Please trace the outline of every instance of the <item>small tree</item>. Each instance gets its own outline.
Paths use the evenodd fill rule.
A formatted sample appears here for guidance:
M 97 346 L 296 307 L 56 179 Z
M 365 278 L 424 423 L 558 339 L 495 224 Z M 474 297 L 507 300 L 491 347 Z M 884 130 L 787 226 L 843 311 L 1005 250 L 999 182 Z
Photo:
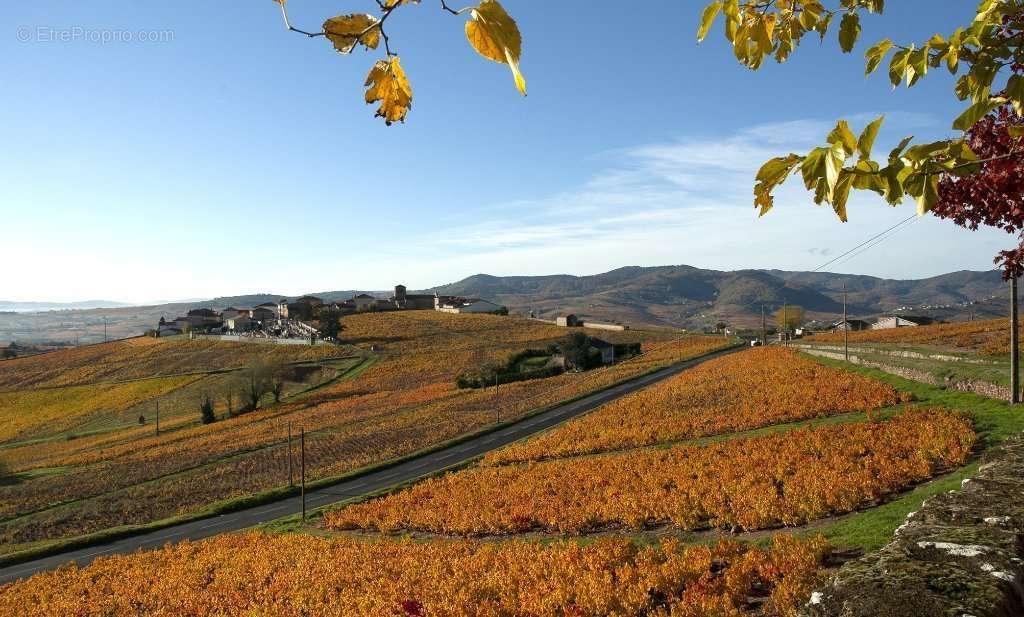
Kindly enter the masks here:
M 213 401 L 209 393 L 204 391 L 200 397 L 200 408 L 201 420 L 203 424 L 210 424 L 216 421 L 216 417 L 214 411 L 214 406 Z
M 282 366 L 276 366 L 271 372 L 269 387 L 270 392 L 273 396 L 275 404 L 279 404 L 283 393 L 287 371 L 286 367 Z
M 561 351 L 564 356 L 568 368 L 572 368 L 580 370 L 587 368 L 591 344 L 590 338 L 582 332 L 573 332 L 564 339 L 560 346 Z
M 224 392 L 223 396 L 225 403 L 227 414 L 230 417 L 234 415 L 234 390 L 229 382 Z
M 318 324 L 319 322 L 318 332 L 321 338 L 332 340 L 337 339 L 339 334 L 344 328 L 341 322 L 342 313 L 338 309 L 332 308 L 324 308 L 318 314 Z
M 264 364 L 260 362 L 253 362 L 245 371 L 242 383 L 241 395 L 244 402 L 246 411 L 252 411 L 257 409 L 262 399 L 263 395 L 271 391 L 271 377 L 272 371 Z
M 804 323 L 805 315 L 805 309 L 796 305 L 790 305 L 779 309 L 776 313 L 776 320 L 782 330 L 786 332 L 789 332 L 799 327 Z

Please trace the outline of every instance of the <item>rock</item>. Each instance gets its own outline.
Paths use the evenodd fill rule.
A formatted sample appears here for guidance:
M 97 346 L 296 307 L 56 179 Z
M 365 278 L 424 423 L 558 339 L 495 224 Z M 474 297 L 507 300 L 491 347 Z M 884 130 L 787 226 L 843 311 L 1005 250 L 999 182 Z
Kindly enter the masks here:
M 815 592 L 801 614 L 810 617 L 1007 617 L 1024 614 L 1024 449 L 1024 437 L 1018 436 L 990 453 L 974 478 L 963 483 L 961 489 L 932 497 L 918 511 L 909 515 L 887 546 L 877 552 L 845 564 L 825 588 Z

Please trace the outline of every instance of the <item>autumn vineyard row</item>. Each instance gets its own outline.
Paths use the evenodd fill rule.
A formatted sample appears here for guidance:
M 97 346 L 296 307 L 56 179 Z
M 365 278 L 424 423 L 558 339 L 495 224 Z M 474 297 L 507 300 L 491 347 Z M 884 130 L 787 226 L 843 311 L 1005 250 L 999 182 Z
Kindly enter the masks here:
M 968 418 L 958 413 L 936 408 L 911 408 L 883 422 L 866 421 L 802 429 L 698 446 L 686 445 L 495 467 L 481 466 L 427 480 L 396 494 L 325 514 L 327 527 L 339 530 L 362 528 L 388 532 L 412 530 L 461 535 L 511 534 L 538 530 L 554 533 L 582 533 L 611 528 L 643 529 L 665 524 L 684 529 L 721 528 L 731 530 L 752 530 L 794 525 L 872 505 L 940 471 L 964 464 L 976 438 Z
M 495 451 L 486 458 L 488 465 L 593 453 L 736 432 L 777 424 L 886 407 L 901 401 L 900 395 L 888 384 L 849 372 L 824 366 L 782 348 L 755 349 L 709 361 L 660 384 L 615 401 L 594 412 L 536 438 Z
M 232 615 L 272 615 L 281 617 L 434 616 L 459 617 L 504 617 L 521 614 L 536 617 L 594 617 L 606 615 L 664 617 L 743 616 L 752 595 L 767 596 L 764 615 L 791 617 L 818 581 L 820 565 L 829 548 L 821 538 L 803 542 L 780 534 L 767 549 L 733 542 L 687 548 L 672 540 L 655 547 L 639 548 L 627 539 L 605 539 L 586 546 L 563 542 L 547 545 L 523 542 L 487 543 L 469 541 L 422 543 L 384 541 L 366 542 L 295 535 L 277 536 L 253 533 L 218 537 L 199 543 L 185 542 L 159 550 L 99 559 L 87 568 L 67 567 L 0 588 L 0 614 L 24 617 L 127 615 L 186 615 L 197 617 Z

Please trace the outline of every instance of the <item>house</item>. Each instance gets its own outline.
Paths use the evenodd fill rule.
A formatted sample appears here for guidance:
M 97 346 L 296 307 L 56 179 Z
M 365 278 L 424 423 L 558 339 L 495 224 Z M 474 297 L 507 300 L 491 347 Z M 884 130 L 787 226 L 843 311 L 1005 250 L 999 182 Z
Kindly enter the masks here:
M 435 310 L 441 312 L 457 314 L 469 313 L 480 314 L 503 314 L 507 315 L 508 311 L 507 307 L 481 299 L 475 298 L 455 298 L 435 296 Z
M 230 332 L 244 332 L 250 330 L 252 326 L 252 320 L 248 315 L 243 313 L 227 320 L 224 324 Z
M 157 326 L 157 337 L 178 335 L 183 333 L 184 331 L 183 325 L 176 321 L 167 322 L 162 316 Z
M 400 284 L 395 286 L 395 292 L 390 301 L 395 308 L 402 310 L 428 310 L 434 308 L 434 295 L 428 294 L 408 294 L 405 286 Z
M 202 328 L 219 325 L 223 322 L 219 313 L 208 308 L 190 309 L 185 318 L 193 328 Z
M 307 320 L 312 318 L 316 310 L 324 305 L 323 299 L 313 296 L 302 296 L 292 303 L 289 303 L 285 298 L 278 302 L 278 316 L 283 319 Z
M 277 312 L 266 307 L 262 306 L 259 306 L 247 312 L 252 320 L 265 323 L 277 319 Z
M 372 309 L 377 303 L 377 298 L 368 294 L 362 293 L 351 299 L 357 311 L 363 311 Z
M 615 359 L 615 345 L 603 340 L 595 338 L 590 339 L 591 348 L 597 350 L 601 356 L 601 363 L 605 365 L 614 363 Z
M 565 316 L 560 316 L 556 318 L 556 325 L 560 327 L 577 327 L 583 324 L 575 314 L 570 314 Z
M 223 320 L 227 320 L 235 317 L 244 312 L 244 309 L 238 309 L 234 307 L 227 307 L 221 311 L 221 316 Z
M 255 307 L 257 309 L 265 309 L 271 311 L 274 315 L 276 319 L 279 311 L 279 304 L 272 302 L 265 302 L 260 304 Z
M 854 319 L 850 319 L 838 322 L 832 326 L 832 332 L 841 331 L 859 331 L 871 329 L 872 325 L 868 322 L 864 320 Z
M 914 327 L 932 324 L 935 321 L 931 318 L 919 316 L 912 316 L 894 315 L 881 318 L 870 328 L 875 330 L 886 329 L 891 329 L 903 327 Z

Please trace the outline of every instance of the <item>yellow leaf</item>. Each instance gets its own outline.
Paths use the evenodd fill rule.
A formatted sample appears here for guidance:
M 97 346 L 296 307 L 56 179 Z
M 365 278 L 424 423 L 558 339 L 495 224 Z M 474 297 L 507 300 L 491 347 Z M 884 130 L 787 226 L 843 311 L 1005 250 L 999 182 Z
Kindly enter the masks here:
M 397 121 L 404 121 L 407 114 L 412 105 L 412 89 L 396 55 L 386 60 L 378 60 L 370 72 L 365 83 L 368 88 L 364 98 L 368 104 L 380 102 L 376 115 L 385 119 L 387 126 Z
M 472 10 L 472 19 L 467 22 L 465 28 L 466 36 L 470 43 L 479 54 L 493 61 L 509 65 L 513 73 L 517 88 L 525 97 L 526 93 L 526 81 L 518 67 L 522 45 L 521 35 L 516 23 L 505 11 L 497 0 L 483 0 L 479 6 Z
M 351 14 L 332 17 L 324 22 L 323 29 L 327 38 L 331 41 L 338 52 L 346 54 L 350 53 L 357 43 L 365 46 L 369 49 L 376 49 L 379 44 L 381 31 L 379 27 L 375 27 L 380 21 L 373 16 L 366 14 Z

